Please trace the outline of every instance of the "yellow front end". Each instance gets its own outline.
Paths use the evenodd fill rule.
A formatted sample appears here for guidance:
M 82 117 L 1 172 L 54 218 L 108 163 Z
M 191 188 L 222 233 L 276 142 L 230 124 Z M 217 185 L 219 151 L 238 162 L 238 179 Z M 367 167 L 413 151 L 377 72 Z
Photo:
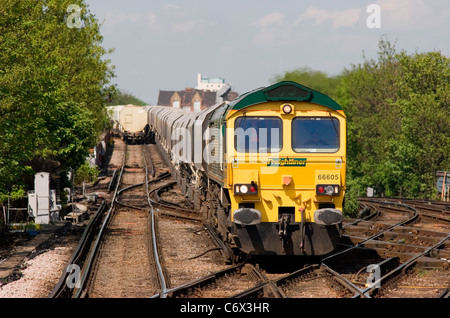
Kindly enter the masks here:
M 342 111 L 335 111 L 320 105 L 304 102 L 268 102 L 248 107 L 231 113 L 227 117 L 227 175 L 226 185 L 229 189 L 231 204 L 232 233 L 237 246 L 247 254 L 266 255 L 323 255 L 334 249 L 340 237 L 343 199 L 345 192 L 346 150 L 346 120 Z M 252 139 L 251 126 L 263 132 L 254 138 L 265 136 L 262 148 L 259 144 L 251 148 Z M 302 145 L 314 140 L 323 139 L 318 146 Z M 247 133 L 239 134 L 238 129 L 242 126 Z

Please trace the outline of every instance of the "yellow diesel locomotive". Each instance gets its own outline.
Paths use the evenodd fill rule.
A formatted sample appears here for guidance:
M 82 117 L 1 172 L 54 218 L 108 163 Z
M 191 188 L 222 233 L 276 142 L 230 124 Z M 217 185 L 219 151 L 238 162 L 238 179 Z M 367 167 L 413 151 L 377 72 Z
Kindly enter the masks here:
M 183 191 L 190 197 L 204 217 L 217 231 L 224 241 L 236 250 L 248 255 L 325 255 L 336 247 L 341 238 L 342 212 L 346 183 L 346 117 L 341 107 L 328 96 L 295 82 L 285 81 L 241 95 L 235 101 L 218 104 L 200 113 L 183 115 L 177 112 L 176 119 L 170 121 L 173 128 L 168 134 L 166 128 L 163 133 L 156 124 L 159 112 L 169 119 L 171 111 L 164 107 L 149 109 L 149 124 L 155 133 L 158 145 L 166 144 L 169 138 L 174 146 L 181 143 L 183 147 L 162 148 L 171 164 Z M 174 133 L 184 122 L 187 130 L 183 133 Z

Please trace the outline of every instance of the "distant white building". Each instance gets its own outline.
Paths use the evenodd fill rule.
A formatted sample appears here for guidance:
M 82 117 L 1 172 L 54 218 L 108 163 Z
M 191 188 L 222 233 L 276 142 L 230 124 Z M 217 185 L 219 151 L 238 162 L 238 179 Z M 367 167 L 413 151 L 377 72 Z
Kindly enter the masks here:
M 220 78 L 213 78 L 205 77 L 198 73 L 197 80 L 197 85 L 196 89 L 201 90 L 203 90 L 218 91 L 226 85 L 225 80 L 226 79 Z
M 237 98 L 239 94 L 237 92 L 231 91 L 231 84 L 225 83 L 224 78 L 211 78 L 203 77 L 199 72 L 198 77 L 198 84 L 196 88 L 187 88 L 184 90 L 160 90 L 159 93 L 157 105 L 179 108 L 191 111 L 192 112 L 199 112 L 206 108 L 214 105 L 217 103 L 225 101 L 231 101 Z

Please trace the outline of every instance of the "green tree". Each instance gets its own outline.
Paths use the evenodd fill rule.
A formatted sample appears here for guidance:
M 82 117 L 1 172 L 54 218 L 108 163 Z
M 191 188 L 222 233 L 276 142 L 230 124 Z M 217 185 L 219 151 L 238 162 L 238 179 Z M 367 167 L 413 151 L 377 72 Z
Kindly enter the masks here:
M 143 101 L 136 97 L 131 93 L 121 89 L 118 89 L 110 95 L 108 103 L 109 106 L 124 105 L 133 104 L 131 105 L 141 106 L 145 106 L 150 105 L 144 101 Z
M 439 52 L 416 53 L 409 55 L 404 51 L 397 53 L 393 44 L 382 38 L 379 43 L 378 60 L 367 60 L 363 63 L 343 72 L 340 84 L 337 90 L 338 100 L 346 112 L 348 123 L 348 171 L 349 183 L 354 189 L 352 193 L 359 192 L 363 194 L 368 186 L 375 187 L 378 193 L 387 196 L 395 196 L 432 198 L 434 193 L 435 176 L 436 170 L 448 170 L 450 166 L 450 79 L 450 60 Z
M 384 171 L 389 168 L 385 164 L 385 160 L 388 153 L 389 140 L 398 135 L 400 130 L 399 109 L 392 104 L 397 100 L 398 64 L 395 55 L 395 48 L 387 41 L 381 40 L 379 44 L 378 60 L 369 60 L 361 65 L 353 65 L 352 69 L 343 71 L 340 84 L 337 90 L 338 100 L 343 107 L 347 117 L 348 141 L 348 167 L 349 178 L 357 178 L 362 182 L 356 183 L 364 188 L 376 184 L 385 184 Z M 386 190 L 386 186 L 379 190 Z
M 114 76 L 110 61 L 104 58 L 111 51 L 106 51 L 101 45 L 102 40 L 98 22 L 90 12 L 84 0 L 4 0 L 0 10 L 0 141 L 0 195 L 9 195 L 14 187 L 23 189 L 27 180 L 34 172 L 43 171 L 53 172 L 70 166 L 75 168 L 83 163 L 87 155 L 107 121 L 107 115 L 104 107 L 110 86 L 109 81 Z M 77 5 L 80 11 L 71 11 L 69 5 Z M 73 21 L 78 21 L 82 24 L 74 27 Z
M 320 71 L 314 70 L 308 67 L 302 67 L 291 71 L 287 71 L 283 74 L 275 75 L 271 80 L 272 84 L 281 81 L 294 81 L 323 93 L 333 98 L 335 97 L 336 93 L 336 89 L 339 83 L 339 76 L 330 76 L 324 72 Z
M 408 150 L 400 160 L 405 163 L 407 170 L 415 182 L 404 180 L 401 186 L 409 195 L 423 197 L 431 197 L 435 191 L 436 170 L 450 170 L 450 59 L 444 56 L 439 52 L 417 53 L 411 55 L 401 52 L 398 56 L 402 78 L 401 86 L 399 88 L 399 97 L 398 106 L 402 113 L 401 135 L 405 145 L 408 145 Z M 399 160 L 395 156 L 392 161 Z

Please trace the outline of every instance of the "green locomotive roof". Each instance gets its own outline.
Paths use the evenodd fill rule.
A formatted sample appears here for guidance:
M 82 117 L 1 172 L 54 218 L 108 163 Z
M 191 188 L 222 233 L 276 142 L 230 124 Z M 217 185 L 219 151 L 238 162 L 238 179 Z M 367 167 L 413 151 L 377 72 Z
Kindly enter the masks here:
M 264 88 L 260 88 L 249 92 L 242 95 L 228 105 L 228 110 L 239 110 L 248 106 L 271 101 L 303 101 L 317 104 L 336 110 L 342 110 L 341 106 L 328 96 L 298 83 L 291 81 L 283 81 Z

